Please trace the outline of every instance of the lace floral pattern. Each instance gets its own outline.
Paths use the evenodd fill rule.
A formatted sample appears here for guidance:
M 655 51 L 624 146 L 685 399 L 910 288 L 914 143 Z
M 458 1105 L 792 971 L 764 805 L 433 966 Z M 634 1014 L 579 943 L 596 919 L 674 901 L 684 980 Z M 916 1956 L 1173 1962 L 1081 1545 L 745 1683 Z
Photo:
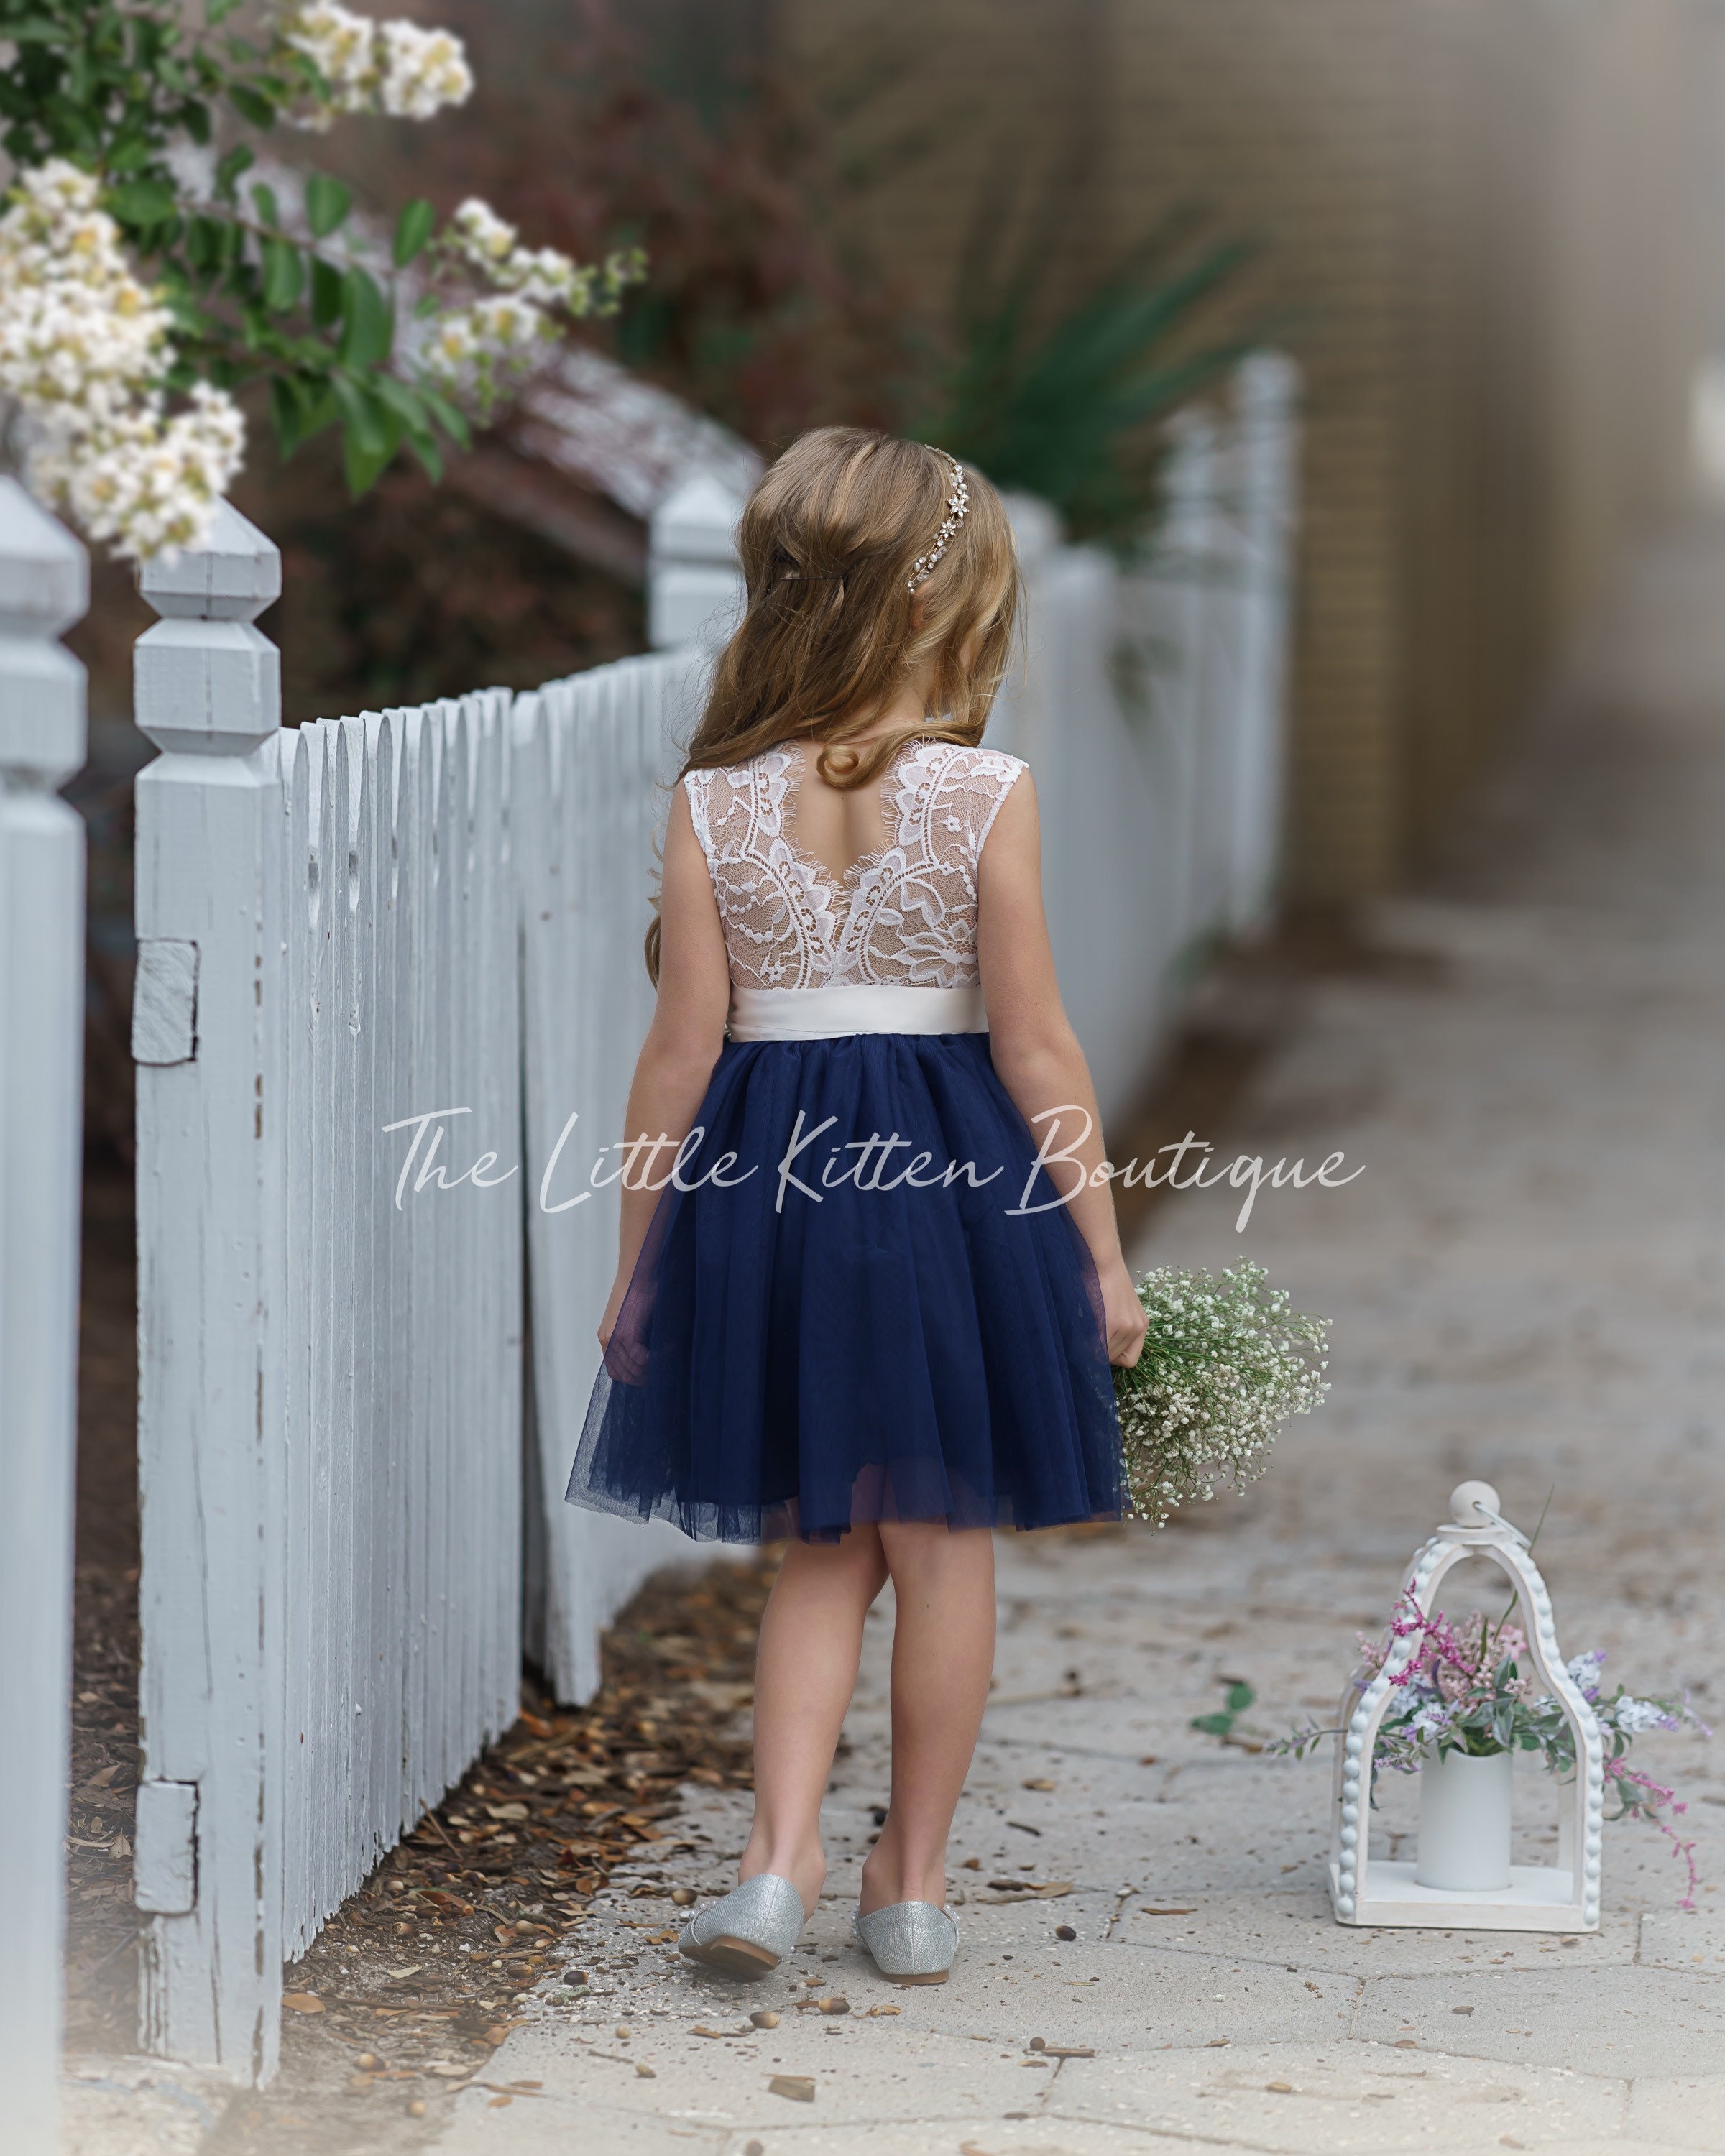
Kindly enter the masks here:
M 909 743 L 882 781 L 887 844 L 859 859 L 841 879 L 794 844 L 786 833 L 786 808 L 799 762 L 795 749 L 771 749 L 744 765 L 690 773 L 684 780 L 696 835 L 708 864 L 723 924 L 733 984 L 745 988 L 808 988 L 843 984 L 967 985 L 977 982 L 977 869 L 991 823 L 1024 764 L 1004 753 L 937 741 Z

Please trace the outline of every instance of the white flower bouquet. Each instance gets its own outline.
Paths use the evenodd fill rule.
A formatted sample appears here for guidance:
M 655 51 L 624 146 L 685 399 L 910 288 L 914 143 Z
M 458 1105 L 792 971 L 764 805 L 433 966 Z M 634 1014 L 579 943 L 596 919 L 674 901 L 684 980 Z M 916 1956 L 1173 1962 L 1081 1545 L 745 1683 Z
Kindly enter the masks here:
M 1219 1276 L 1166 1266 L 1140 1276 L 1137 1291 L 1149 1324 L 1139 1363 L 1114 1373 L 1127 1487 L 1134 1514 L 1163 1526 L 1178 1507 L 1214 1496 L 1219 1486 L 1238 1490 L 1262 1475 L 1282 1422 L 1317 1408 L 1329 1389 L 1323 1377 L 1329 1321 L 1292 1312 L 1286 1291 L 1269 1288 L 1266 1270 L 1243 1259 Z

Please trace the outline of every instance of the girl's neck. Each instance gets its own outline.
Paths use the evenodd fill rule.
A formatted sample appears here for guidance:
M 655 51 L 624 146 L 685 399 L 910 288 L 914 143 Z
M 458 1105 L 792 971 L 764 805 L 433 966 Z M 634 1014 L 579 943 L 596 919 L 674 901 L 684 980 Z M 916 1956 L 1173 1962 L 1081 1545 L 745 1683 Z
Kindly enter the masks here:
M 843 733 L 839 737 L 847 745 L 861 749 L 886 736 L 917 730 L 929 723 L 928 694 L 931 682 L 922 675 L 905 683 L 888 705 L 873 716 L 864 731 Z

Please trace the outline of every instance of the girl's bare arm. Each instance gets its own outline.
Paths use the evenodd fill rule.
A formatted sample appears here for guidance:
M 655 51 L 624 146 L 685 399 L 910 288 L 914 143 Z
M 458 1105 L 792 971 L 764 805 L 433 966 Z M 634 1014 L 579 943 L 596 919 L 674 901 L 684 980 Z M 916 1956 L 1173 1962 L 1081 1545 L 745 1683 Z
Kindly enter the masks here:
M 978 956 L 994 1067 L 1038 1142 L 1068 1158 L 1050 1160 L 1047 1172 L 1057 1194 L 1069 1197 L 1068 1209 L 1090 1250 L 1101 1286 L 1111 1359 L 1122 1365 L 1137 1362 L 1147 1324 L 1122 1251 L 1110 1183 L 1091 1184 L 1091 1175 L 1104 1161 L 1103 1137 L 1088 1067 L 1060 1001 L 1042 902 L 1037 803 L 1029 772 L 1018 778 L 995 818 L 979 860 Z
M 655 1016 L 634 1070 L 625 1117 L 625 1138 L 642 1142 L 624 1180 L 619 1265 L 598 1332 L 607 1345 L 659 1198 L 657 1188 L 670 1172 L 676 1146 L 688 1134 L 722 1046 L 729 998 L 728 967 L 722 929 L 708 870 L 693 828 L 686 793 L 680 784 L 675 790 L 665 840 L 662 882 L 660 973 Z

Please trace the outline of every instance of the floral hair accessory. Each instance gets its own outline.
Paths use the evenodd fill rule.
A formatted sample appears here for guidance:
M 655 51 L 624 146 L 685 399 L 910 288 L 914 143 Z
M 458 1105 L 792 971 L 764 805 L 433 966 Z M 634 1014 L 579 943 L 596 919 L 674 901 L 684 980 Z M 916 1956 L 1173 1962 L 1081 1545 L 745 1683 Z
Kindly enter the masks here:
M 914 594 L 943 557 L 947 544 L 958 530 L 968 509 L 968 489 L 961 465 L 947 452 L 936 450 L 932 453 L 945 457 L 951 469 L 953 490 L 947 500 L 947 516 L 937 531 L 933 547 L 915 562 L 906 589 Z

